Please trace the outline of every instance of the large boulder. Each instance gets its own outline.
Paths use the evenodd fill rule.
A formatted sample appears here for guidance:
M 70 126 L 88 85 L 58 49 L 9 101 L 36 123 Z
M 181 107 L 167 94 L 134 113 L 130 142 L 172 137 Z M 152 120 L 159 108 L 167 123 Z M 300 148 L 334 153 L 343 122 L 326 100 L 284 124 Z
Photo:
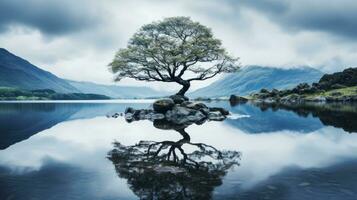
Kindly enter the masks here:
M 185 96 L 179 95 L 172 95 L 168 97 L 173 100 L 175 104 L 180 104 L 186 101 L 190 101 L 188 100 L 190 99 Z
M 135 111 L 135 109 L 131 107 L 127 107 L 124 113 L 126 114 L 129 113 L 133 114 Z
M 171 110 L 174 106 L 175 104 L 173 100 L 169 98 L 165 99 L 162 99 L 158 100 L 153 103 L 153 108 L 156 113 L 161 113 L 165 114 L 168 110 Z
M 229 99 L 231 105 L 234 105 L 246 103 L 246 102 L 249 100 L 245 98 L 240 96 L 232 95 L 231 95 Z

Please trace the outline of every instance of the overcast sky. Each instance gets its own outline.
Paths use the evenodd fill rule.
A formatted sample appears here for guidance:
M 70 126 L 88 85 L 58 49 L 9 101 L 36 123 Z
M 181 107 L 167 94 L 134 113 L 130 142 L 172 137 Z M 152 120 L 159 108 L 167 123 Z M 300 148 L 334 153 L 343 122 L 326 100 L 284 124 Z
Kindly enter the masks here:
M 233 55 L 241 58 L 240 62 L 244 65 L 258 65 L 284 67 L 309 66 L 328 72 L 338 71 L 347 67 L 356 66 L 357 58 L 357 0 L 351 0 L 193 0 L 126 0 L 0 0 L 0 46 L 28 60 L 34 64 L 63 78 L 101 83 L 112 83 L 113 77 L 106 68 L 118 49 L 125 47 L 131 35 L 144 24 L 167 17 L 178 16 L 188 16 L 192 19 L 212 28 L 215 36 L 223 41 L 223 45 Z M 121 84 L 132 84 L 139 85 L 136 81 L 124 80 Z M 159 84 L 152 84 L 157 88 L 164 88 Z M 199 87 L 203 84 L 196 84 L 195 87 Z

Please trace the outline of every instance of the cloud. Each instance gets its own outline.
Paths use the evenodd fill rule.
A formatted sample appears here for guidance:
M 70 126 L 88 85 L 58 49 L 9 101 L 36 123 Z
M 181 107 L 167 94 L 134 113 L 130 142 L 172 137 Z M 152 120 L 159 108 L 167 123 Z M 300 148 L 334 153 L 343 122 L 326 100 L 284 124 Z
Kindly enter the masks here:
M 78 0 L 74 1 L 68 0 L 61 1 L 53 0 L 29 0 L 25 1 L 19 0 L 0 0 L 0 30 L 5 31 L 10 27 L 14 25 L 22 25 L 34 28 L 39 30 L 46 35 L 60 35 L 75 32 L 86 28 L 95 27 L 96 23 L 100 23 L 100 15 L 95 11 L 94 7 L 90 7 L 86 1 Z
M 108 0 L 104 1 L 86 0 L 0 0 L 0 42 L 1 46 L 39 66 L 54 73 L 63 78 L 102 83 L 112 83 L 112 75 L 108 71 L 107 66 L 119 48 L 124 48 L 132 35 L 143 25 L 166 17 L 179 16 L 190 16 L 193 20 L 210 27 L 217 38 L 221 39 L 224 47 L 235 57 L 240 57 L 243 65 L 257 64 L 267 66 L 286 67 L 308 65 L 329 72 L 339 71 L 347 67 L 356 66 L 357 54 L 357 24 L 356 18 L 357 3 L 353 0 L 334 0 L 330 1 L 316 0 L 197 0 L 175 0 L 171 1 L 163 0 Z M 164 84 L 141 82 L 125 79 L 118 84 L 127 85 L 147 85 L 160 89 L 178 89 L 175 85 L 168 87 Z M 197 82 L 193 84 L 193 88 L 201 87 L 211 82 L 211 80 L 204 82 Z
M 230 4 L 240 8 L 245 6 L 259 11 L 271 19 L 274 23 L 278 23 L 282 28 L 291 31 L 319 31 L 356 40 L 357 28 L 357 2 L 354 0 L 324 1 L 326 0 L 292 0 L 288 1 L 268 0 L 249 0 L 233 1 L 229 1 Z

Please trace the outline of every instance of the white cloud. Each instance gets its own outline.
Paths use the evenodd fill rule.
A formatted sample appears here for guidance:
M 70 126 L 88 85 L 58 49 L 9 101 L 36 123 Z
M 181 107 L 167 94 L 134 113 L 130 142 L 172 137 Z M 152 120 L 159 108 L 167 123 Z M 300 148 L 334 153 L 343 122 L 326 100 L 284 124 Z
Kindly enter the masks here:
M 0 35 L 0 43 L 3 47 L 42 68 L 50 71 L 63 78 L 104 83 L 111 83 L 112 76 L 107 69 L 107 65 L 113 57 L 116 50 L 125 46 L 130 36 L 144 24 L 167 17 L 176 16 L 189 16 L 194 20 L 211 27 L 216 36 L 222 40 L 224 45 L 232 55 L 240 57 L 243 65 L 255 64 L 276 66 L 280 67 L 306 65 L 321 69 L 327 72 L 338 71 L 346 67 L 354 66 L 357 59 L 357 49 L 354 40 L 345 40 L 319 30 L 300 30 L 299 32 L 287 31 L 264 12 L 253 7 L 239 4 L 235 6 L 227 2 L 214 0 L 210 1 L 165 1 L 161 0 L 147 1 L 142 0 L 126 1 L 89 1 L 85 7 L 97 8 L 96 12 L 90 11 L 101 17 L 95 24 L 70 33 L 49 36 L 34 27 L 28 27 L 17 24 L 12 26 Z M 130 85 L 147 85 L 159 89 L 169 89 L 174 90 L 179 87 L 174 84 L 169 87 L 160 83 L 149 83 L 130 80 L 124 80 L 119 84 Z M 197 82 L 193 84 L 193 88 L 198 88 L 214 80 L 201 83 Z M 74 3 L 78 8 L 78 12 L 87 12 Z

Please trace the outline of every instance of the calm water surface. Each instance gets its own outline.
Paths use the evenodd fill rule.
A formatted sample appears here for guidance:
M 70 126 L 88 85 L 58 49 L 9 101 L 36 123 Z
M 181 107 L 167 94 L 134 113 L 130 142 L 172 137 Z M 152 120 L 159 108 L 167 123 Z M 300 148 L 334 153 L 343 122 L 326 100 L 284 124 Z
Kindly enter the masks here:
M 105 117 L 116 112 L 123 112 L 126 107 L 143 108 L 149 107 L 149 102 L 80 103 L 0 103 L 0 199 L 45 199 L 192 199 L 357 199 L 357 105 L 308 105 L 301 107 L 276 107 L 248 104 L 232 106 L 225 102 L 213 102 L 209 105 L 228 108 L 234 114 L 222 122 L 207 122 L 202 125 L 192 125 L 188 127 L 169 128 L 164 124 L 142 121 L 127 123 L 122 117 L 114 118 Z

